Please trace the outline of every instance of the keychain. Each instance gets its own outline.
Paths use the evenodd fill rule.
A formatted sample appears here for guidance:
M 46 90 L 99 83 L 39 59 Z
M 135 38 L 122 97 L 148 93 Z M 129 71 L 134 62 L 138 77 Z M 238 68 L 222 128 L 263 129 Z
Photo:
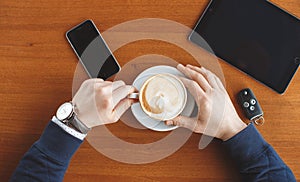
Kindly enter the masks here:
M 265 121 L 263 116 L 263 112 L 261 107 L 254 94 L 251 89 L 247 88 L 242 90 L 238 93 L 238 101 L 242 108 L 248 120 L 255 122 L 254 123 L 259 126 L 264 124 Z

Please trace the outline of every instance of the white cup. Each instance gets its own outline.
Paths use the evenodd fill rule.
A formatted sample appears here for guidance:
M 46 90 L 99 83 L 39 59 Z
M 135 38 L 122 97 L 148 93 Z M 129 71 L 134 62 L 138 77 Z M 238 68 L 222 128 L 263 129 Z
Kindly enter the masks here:
M 187 92 L 185 87 L 181 80 L 177 77 L 171 74 L 166 73 L 162 74 L 159 74 L 152 76 L 145 81 L 140 89 L 139 93 L 133 93 L 128 96 L 130 98 L 139 99 L 140 104 L 142 109 L 147 115 L 156 120 L 170 120 L 178 116 L 182 112 L 185 107 L 187 99 Z

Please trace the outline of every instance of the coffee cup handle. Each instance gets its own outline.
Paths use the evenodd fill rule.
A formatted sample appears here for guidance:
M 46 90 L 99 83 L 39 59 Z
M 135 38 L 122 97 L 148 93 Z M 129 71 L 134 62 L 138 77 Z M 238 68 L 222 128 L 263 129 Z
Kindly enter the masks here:
M 138 99 L 139 97 L 139 93 L 132 93 L 130 94 L 129 94 L 127 98 L 134 99 Z

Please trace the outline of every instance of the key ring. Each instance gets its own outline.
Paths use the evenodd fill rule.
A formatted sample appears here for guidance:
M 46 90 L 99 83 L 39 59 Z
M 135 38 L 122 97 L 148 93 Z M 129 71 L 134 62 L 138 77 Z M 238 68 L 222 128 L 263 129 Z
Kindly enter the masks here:
M 260 126 L 264 124 L 265 120 L 263 116 L 261 116 L 257 118 L 254 118 L 254 123 L 258 126 Z

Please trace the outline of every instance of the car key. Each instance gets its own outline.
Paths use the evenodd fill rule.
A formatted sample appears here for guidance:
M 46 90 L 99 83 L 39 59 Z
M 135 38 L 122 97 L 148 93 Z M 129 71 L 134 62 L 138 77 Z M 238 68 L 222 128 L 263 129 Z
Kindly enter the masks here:
M 263 112 L 261 107 L 254 94 L 251 89 L 247 88 L 242 90 L 238 93 L 238 101 L 242 108 L 247 118 L 248 119 L 254 122 L 255 124 L 260 125 L 264 124 Z

